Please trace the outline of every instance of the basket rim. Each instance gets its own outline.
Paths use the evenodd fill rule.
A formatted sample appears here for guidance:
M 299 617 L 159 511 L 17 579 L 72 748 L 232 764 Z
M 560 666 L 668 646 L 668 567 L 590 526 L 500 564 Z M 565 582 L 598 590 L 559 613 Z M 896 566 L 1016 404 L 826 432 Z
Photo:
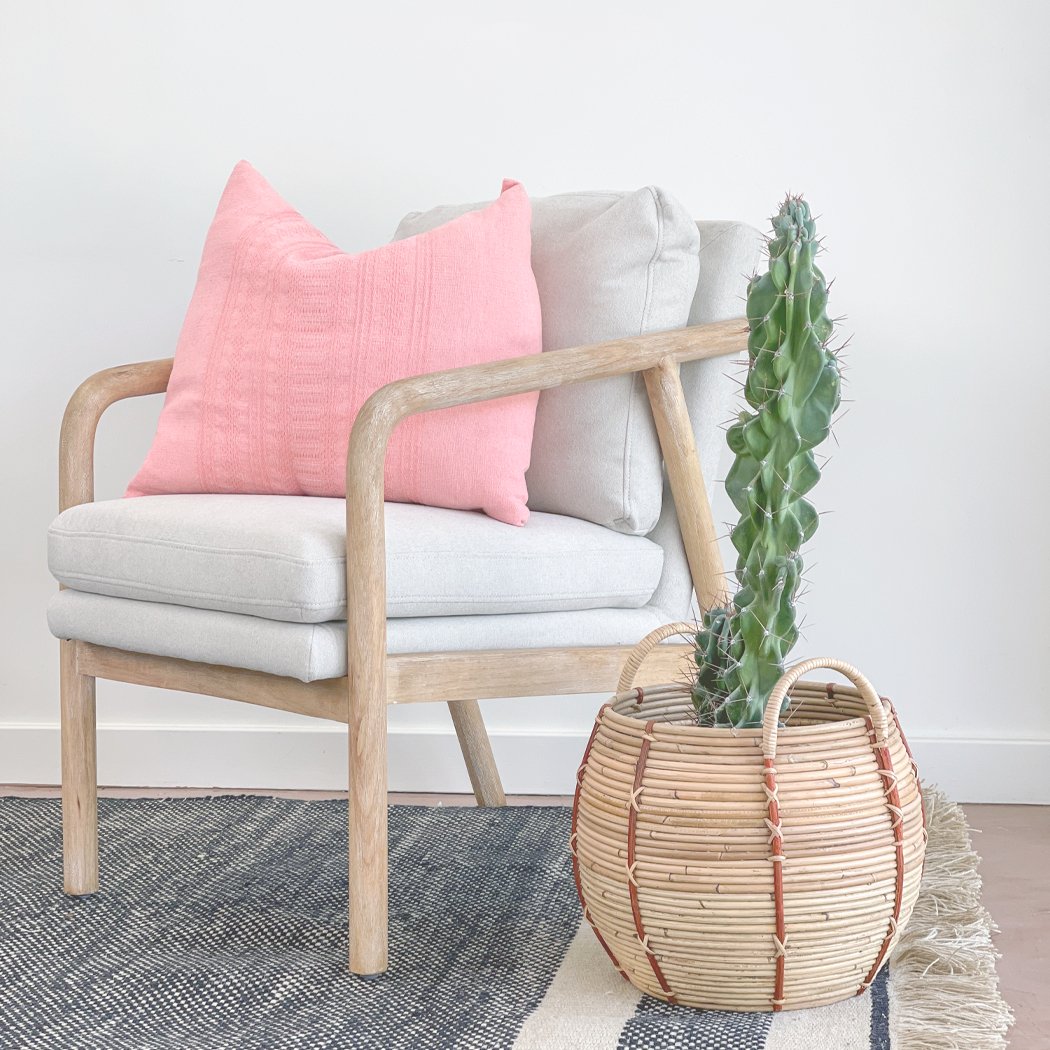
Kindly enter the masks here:
M 716 737 L 721 738 L 728 736 L 743 739 L 754 739 L 761 745 L 764 730 L 762 726 L 740 728 L 729 726 L 702 726 L 680 722 L 656 721 L 652 728 L 652 733 L 668 736 Z M 777 734 L 784 739 L 795 739 L 820 735 L 831 730 L 858 730 L 867 733 L 866 719 L 861 716 L 830 720 L 808 725 L 781 725 Z M 633 731 L 649 722 L 643 710 L 637 713 L 621 713 L 611 705 L 621 701 L 629 701 L 635 697 L 639 687 L 632 687 L 611 696 L 599 712 L 598 717 Z M 853 688 L 835 683 L 818 683 L 806 681 L 807 686 L 821 688 L 832 684 L 838 697 L 858 699 L 860 694 Z M 683 683 L 663 683 L 662 688 L 673 686 L 679 689 L 681 698 L 689 699 L 689 686 Z M 663 692 L 662 700 L 675 700 L 675 693 Z M 888 700 L 880 696 L 883 706 L 888 709 Z

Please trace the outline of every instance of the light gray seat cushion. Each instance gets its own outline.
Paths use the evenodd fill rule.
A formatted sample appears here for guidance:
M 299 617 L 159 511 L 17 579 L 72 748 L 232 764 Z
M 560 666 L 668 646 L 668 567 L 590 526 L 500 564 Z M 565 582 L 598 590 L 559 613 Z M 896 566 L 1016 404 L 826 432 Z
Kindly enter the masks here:
M 274 620 L 315 623 L 346 618 L 344 500 L 301 496 L 173 495 L 107 501 L 73 507 L 57 517 L 48 533 L 49 567 L 58 581 L 75 591 L 247 615 Z M 403 504 L 386 504 L 388 616 L 393 617 L 437 617 L 641 607 L 647 603 L 661 579 L 664 549 L 645 538 L 628 536 L 570 517 L 535 512 L 525 527 L 508 526 L 478 513 Z
M 54 596 L 48 608 L 48 623 L 53 635 L 135 652 L 253 670 L 310 681 L 346 675 L 346 621 L 311 624 L 281 622 L 253 616 L 63 590 Z M 392 653 L 617 645 L 631 645 L 671 617 L 649 606 L 638 609 L 600 609 L 566 612 L 402 618 L 388 620 L 388 651 Z
M 532 262 L 542 306 L 544 350 L 551 350 L 682 327 L 687 323 L 698 282 L 700 237 L 689 212 L 665 191 L 649 187 L 633 192 L 572 193 L 533 199 Z M 647 535 L 660 516 L 662 489 L 659 445 L 641 377 L 635 375 L 545 391 L 540 394 L 527 482 L 530 509 L 580 517 L 630 535 Z M 407 215 L 396 230 L 395 239 L 416 235 L 485 205 L 481 203 L 439 207 Z M 744 289 L 737 279 L 737 295 Z

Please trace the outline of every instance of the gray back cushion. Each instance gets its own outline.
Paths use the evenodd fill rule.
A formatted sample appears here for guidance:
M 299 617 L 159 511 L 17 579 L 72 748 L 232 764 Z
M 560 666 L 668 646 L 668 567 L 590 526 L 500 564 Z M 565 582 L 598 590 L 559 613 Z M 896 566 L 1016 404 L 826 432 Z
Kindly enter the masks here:
M 686 326 L 697 290 L 701 243 L 699 231 L 686 209 L 663 190 L 648 187 L 632 192 L 584 192 L 533 199 L 532 262 L 541 300 L 544 350 L 582 345 Z M 661 454 L 642 378 L 635 375 L 543 391 L 539 398 L 530 469 L 526 475 L 531 509 L 582 518 L 628 534 L 645 535 L 652 531 L 660 515 L 662 496 Z M 395 240 L 419 234 L 485 205 L 480 202 L 411 213 L 398 225 Z
M 700 276 L 689 319 L 690 326 L 740 318 L 743 331 L 747 280 L 762 261 L 763 236 L 757 229 L 740 222 L 714 220 L 697 222 L 700 238 Z M 745 367 L 743 353 L 738 357 L 722 357 L 685 363 L 680 370 L 709 499 L 713 497 L 723 475 L 720 465 L 728 455 L 724 428 L 743 404 L 740 387 Z M 652 601 L 665 621 L 687 619 L 691 614 L 692 582 L 674 508 L 668 494 L 660 522 L 650 537 L 665 549 L 664 575 Z

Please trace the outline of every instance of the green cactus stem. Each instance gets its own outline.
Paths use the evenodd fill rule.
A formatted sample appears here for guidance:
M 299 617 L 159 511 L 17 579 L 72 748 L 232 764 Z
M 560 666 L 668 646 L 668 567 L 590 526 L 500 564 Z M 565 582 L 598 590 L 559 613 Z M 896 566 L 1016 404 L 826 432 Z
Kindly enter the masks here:
M 798 637 L 796 602 L 803 566 L 801 548 L 815 533 L 819 515 L 806 497 L 821 476 L 813 451 L 828 437 L 832 418 L 840 402 L 840 373 L 837 358 L 828 345 L 834 327 L 826 312 L 827 284 L 815 261 L 820 249 L 809 207 L 801 197 L 787 197 L 773 221 L 768 271 L 750 280 L 747 297 L 749 367 L 744 392 L 749 410 L 742 411 L 726 437 L 735 459 L 724 484 L 740 518 L 730 537 L 738 555 L 736 570 L 738 590 L 729 608 L 708 610 L 698 632 L 693 699 L 701 722 L 743 727 L 760 725 L 768 698 Z

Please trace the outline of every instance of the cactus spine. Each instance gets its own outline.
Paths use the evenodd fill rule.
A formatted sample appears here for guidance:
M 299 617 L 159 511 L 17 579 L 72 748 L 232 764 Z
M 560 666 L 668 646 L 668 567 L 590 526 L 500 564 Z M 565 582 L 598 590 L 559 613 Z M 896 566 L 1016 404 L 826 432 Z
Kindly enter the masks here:
M 834 351 L 827 346 L 834 327 L 826 312 L 827 284 L 815 261 L 820 248 L 808 205 L 801 197 L 787 197 L 773 221 L 768 271 L 750 280 L 747 297 L 749 367 L 743 393 L 750 410 L 742 411 L 726 437 L 735 459 L 724 484 L 741 518 L 730 534 L 738 556 L 736 571 L 738 591 L 729 608 L 706 610 L 698 633 L 693 697 L 699 719 L 706 724 L 753 726 L 761 723 L 767 699 L 784 668 L 785 658 L 798 639 L 795 603 L 802 572 L 801 546 L 814 535 L 819 515 L 805 496 L 821 477 L 813 450 L 827 438 L 840 398 L 840 371 Z

